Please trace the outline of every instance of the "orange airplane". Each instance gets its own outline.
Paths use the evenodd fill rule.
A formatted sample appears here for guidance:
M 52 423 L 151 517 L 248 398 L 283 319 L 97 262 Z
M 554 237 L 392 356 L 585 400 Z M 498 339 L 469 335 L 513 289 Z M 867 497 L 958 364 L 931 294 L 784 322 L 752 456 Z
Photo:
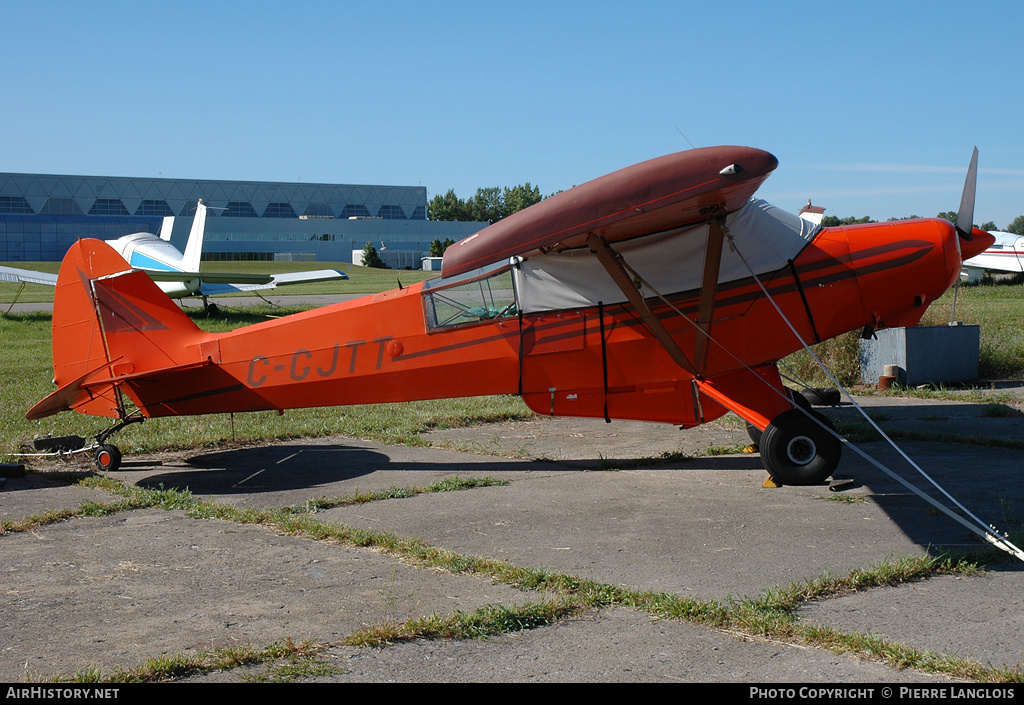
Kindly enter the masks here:
M 134 270 L 102 241 L 82 239 L 69 250 L 59 271 L 52 325 L 54 379 L 59 388 L 26 413 L 31 420 L 68 410 L 118 419 L 91 445 L 100 469 L 116 470 L 122 454 L 107 439 L 125 425 L 156 417 L 517 393 L 537 414 L 659 421 L 690 428 L 734 411 L 759 433 L 762 464 L 779 484 L 818 484 L 830 476 L 840 460 L 841 442 L 825 417 L 805 407 L 782 382 L 775 362 L 803 347 L 855 329 L 915 325 L 928 306 L 957 280 L 964 260 L 986 250 L 994 238 L 972 226 L 977 149 L 972 157 L 957 227 L 943 219 L 926 219 L 826 228 L 783 212 L 752 195 L 778 164 L 772 154 L 748 147 L 714 147 L 668 155 L 625 168 L 552 197 L 492 225 L 446 250 L 440 278 L 222 333 L 204 333 L 141 271 Z

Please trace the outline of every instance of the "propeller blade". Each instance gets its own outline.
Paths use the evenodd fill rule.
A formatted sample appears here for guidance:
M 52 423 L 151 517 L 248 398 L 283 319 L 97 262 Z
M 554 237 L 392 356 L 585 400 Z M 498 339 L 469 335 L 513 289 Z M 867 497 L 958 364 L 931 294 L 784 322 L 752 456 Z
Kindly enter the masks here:
M 978 150 L 975 146 L 973 153 L 963 191 L 961 203 L 958 211 L 956 228 L 960 237 L 967 241 L 972 241 L 973 220 L 977 175 L 977 168 Z

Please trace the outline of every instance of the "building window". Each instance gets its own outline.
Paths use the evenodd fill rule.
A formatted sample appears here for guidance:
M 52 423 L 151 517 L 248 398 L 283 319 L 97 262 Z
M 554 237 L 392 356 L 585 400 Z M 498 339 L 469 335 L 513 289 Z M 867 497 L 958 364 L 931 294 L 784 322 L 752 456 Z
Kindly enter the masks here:
M 364 205 L 360 204 L 356 205 L 346 205 L 341 214 L 342 219 L 357 217 L 371 217 L 369 212 Z
M 274 253 L 270 252 L 204 252 L 201 256 L 202 261 L 274 261 Z
M 302 217 L 309 218 L 333 218 L 333 214 L 328 204 L 312 202 L 307 205 Z
M 406 219 L 404 214 L 400 206 L 390 205 L 382 205 L 378 213 L 378 217 L 385 219 Z
M 426 214 L 424 206 L 417 206 L 413 212 L 412 216 L 409 218 L 412 220 L 426 220 Z
M 66 198 L 50 197 L 40 211 L 40 215 L 83 215 L 82 211 L 73 198 Z
M 159 216 L 163 217 L 170 216 L 174 216 L 173 212 L 164 200 L 143 200 L 136 212 L 136 215 L 145 216 Z
M 113 199 L 97 198 L 87 215 L 103 215 L 126 216 L 130 215 L 120 199 Z
M 297 216 L 294 210 L 290 204 L 286 202 L 274 202 L 269 203 L 262 217 L 269 218 L 296 218 Z
M 224 217 L 247 218 L 257 218 L 257 214 L 249 202 L 228 202 L 227 207 L 222 214 Z
M 33 214 L 34 212 L 24 197 L 18 196 L 0 196 L 0 213 L 9 214 Z

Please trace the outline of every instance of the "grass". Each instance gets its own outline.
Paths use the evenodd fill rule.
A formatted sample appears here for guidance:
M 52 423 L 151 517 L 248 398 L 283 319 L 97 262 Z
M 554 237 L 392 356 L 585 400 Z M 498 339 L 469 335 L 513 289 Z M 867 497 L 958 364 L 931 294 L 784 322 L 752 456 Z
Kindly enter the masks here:
M 726 446 L 715 445 L 709 446 L 701 450 L 697 455 L 700 457 L 711 457 L 744 453 L 744 449 L 748 446 L 745 442 Z
M 464 478 L 457 476 L 451 476 L 425 486 L 408 488 L 392 486 L 385 490 L 366 493 L 356 493 L 340 497 L 329 497 L 311 498 L 302 504 L 286 508 L 293 513 L 306 512 L 313 513 L 337 507 L 358 505 L 390 499 L 410 498 L 424 493 L 449 492 L 493 486 L 508 486 L 510 482 L 489 477 Z
M 810 601 L 829 599 L 855 592 L 925 580 L 936 575 L 974 576 L 982 572 L 981 562 L 993 559 L 992 549 L 982 549 L 972 557 L 922 556 L 891 559 L 843 576 L 825 576 L 769 590 L 757 598 L 717 602 L 615 586 L 543 569 L 520 567 L 506 561 L 461 554 L 387 532 L 353 529 L 344 525 L 318 521 L 310 513 L 225 505 L 196 499 L 187 492 L 139 489 L 101 478 L 84 480 L 86 485 L 105 488 L 121 497 L 109 506 L 184 509 L 194 518 L 211 518 L 262 526 L 282 534 L 386 553 L 418 568 L 479 576 L 520 590 L 544 594 L 543 599 L 514 606 L 488 605 L 471 612 L 456 611 L 445 615 L 433 614 L 397 621 L 387 618 L 358 630 L 335 645 L 310 643 L 296 644 L 289 639 L 263 647 L 244 647 L 162 655 L 129 669 L 117 668 L 105 676 L 98 668 L 83 668 L 71 676 L 54 676 L 49 679 L 113 683 L 168 680 L 244 666 L 267 665 L 265 673 L 245 676 L 245 680 L 280 681 L 337 674 L 343 671 L 324 657 L 332 646 L 380 647 L 418 639 L 476 639 L 545 626 L 592 610 L 623 608 L 644 612 L 657 619 L 681 620 L 730 633 L 741 638 L 759 638 L 853 655 L 880 662 L 896 669 L 911 669 L 982 682 L 1024 682 L 1024 672 L 1019 668 L 994 667 L 965 658 L 923 651 L 870 634 L 844 633 L 826 626 L 801 623 L 797 610 Z
M 434 614 L 399 622 L 388 621 L 368 626 L 349 636 L 344 643 L 349 646 L 366 647 L 382 647 L 405 641 L 421 639 L 478 639 L 546 626 L 586 610 L 586 605 L 569 600 L 548 600 L 542 602 L 516 606 L 489 605 L 468 613 L 457 611 L 447 615 Z
M 341 673 L 342 669 L 328 665 L 317 658 L 327 645 L 310 642 L 296 643 L 289 639 L 261 648 L 245 646 L 204 650 L 182 653 L 166 654 L 149 659 L 137 666 L 127 669 L 119 668 L 106 675 L 98 668 L 85 668 L 77 671 L 71 679 L 58 678 L 53 680 L 70 680 L 79 683 L 104 683 L 119 684 L 169 681 L 219 671 L 224 671 L 246 666 L 253 666 L 282 661 L 286 662 L 270 669 L 265 676 L 258 678 L 244 678 L 256 682 L 287 682 L 298 678 Z
M 986 379 L 1017 378 L 1024 377 L 1024 285 L 990 284 L 961 286 L 956 297 L 955 320 L 979 325 L 982 331 L 979 362 L 979 377 Z M 922 325 L 944 325 L 949 322 L 953 311 L 953 292 L 949 291 L 932 305 L 922 321 Z

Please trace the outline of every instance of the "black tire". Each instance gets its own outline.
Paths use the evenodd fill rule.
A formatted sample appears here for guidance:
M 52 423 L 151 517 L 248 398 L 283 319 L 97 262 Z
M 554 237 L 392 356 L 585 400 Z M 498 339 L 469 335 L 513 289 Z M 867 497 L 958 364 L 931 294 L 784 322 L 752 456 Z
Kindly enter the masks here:
M 818 485 L 834 473 L 841 457 L 842 445 L 839 439 L 820 426 L 798 409 L 793 409 L 777 416 L 764 431 L 760 448 L 762 462 L 776 482 L 786 485 Z M 810 413 L 830 430 L 833 426 L 825 417 L 815 411 Z
M 69 452 L 81 449 L 85 447 L 85 439 L 80 436 L 72 435 L 73 436 L 51 437 L 37 438 L 32 442 L 36 450 L 51 452 L 64 451 Z
M 99 470 L 103 472 L 110 472 L 118 470 L 122 459 L 122 455 L 120 451 L 116 446 L 105 444 L 98 447 L 95 452 L 95 461 Z
M 801 391 L 800 395 L 813 406 L 825 406 L 830 407 L 839 406 L 841 399 L 841 395 L 838 389 L 830 388 L 808 388 Z

